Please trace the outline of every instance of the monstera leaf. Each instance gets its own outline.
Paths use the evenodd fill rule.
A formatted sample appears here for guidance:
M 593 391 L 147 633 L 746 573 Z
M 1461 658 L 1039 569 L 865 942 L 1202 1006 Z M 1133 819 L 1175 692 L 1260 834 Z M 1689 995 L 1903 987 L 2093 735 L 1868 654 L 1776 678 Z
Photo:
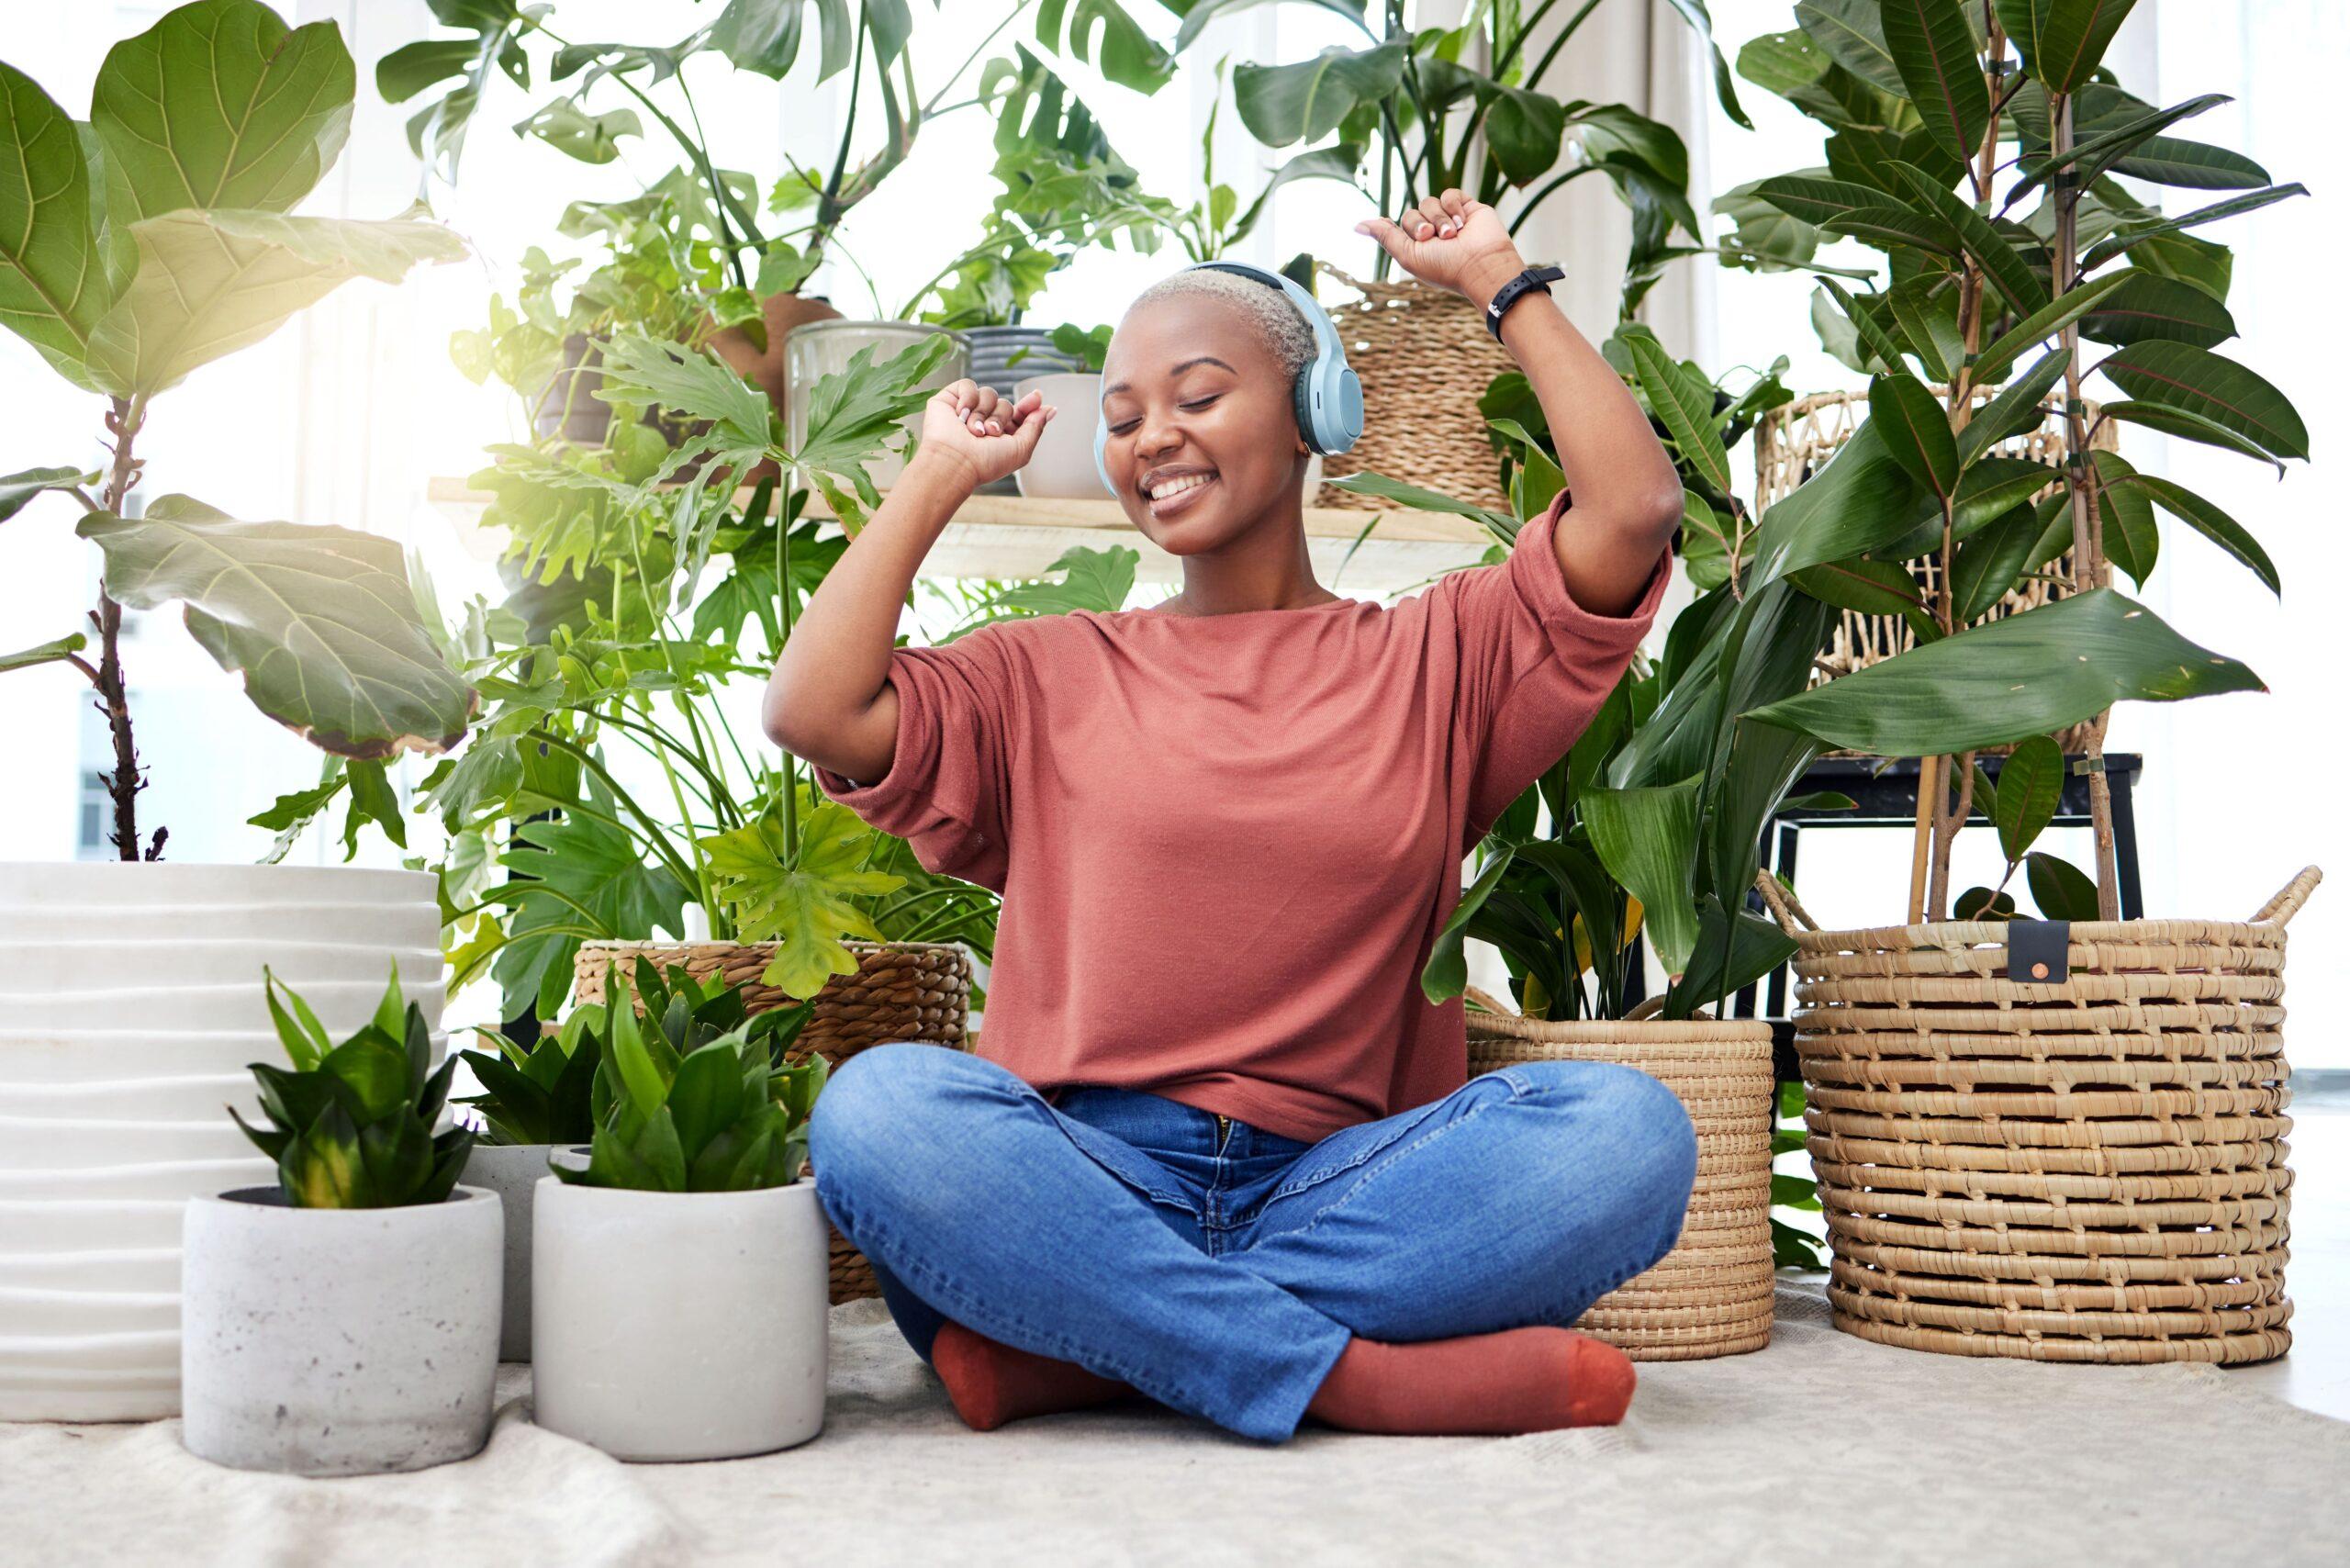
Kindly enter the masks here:
M 188 210 L 135 222 L 129 230 L 139 255 L 138 272 L 89 335 L 88 365 L 94 380 L 117 395 L 149 395 L 174 386 L 195 368 L 269 335 L 289 318 L 355 276 L 397 283 L 417 263 L 455 261 L 466 252 L 453 233 L 435 223 L 414 220 L 367 221 L 290 217 L 261 210 Z
M 339 528 L 236 521 L 188 497 L 170 494 L 153 502 L 141 519 L 93 513 L 77 529 L 104 551 L 106 590 L 120 603 L 143 610 L 184 600 L 188 629 L 223 667 L 241 674 L 256 706 L 326 750 L 348 756 L 382 758 L 408 749 L 436 753 L 455 743 L 478 704 L 478 695 L 451 670 L 418 615 L 399 547 L 390 541 Z
M 340 153 L 348 131 L 355 86 L 354 66 L 335 23 L 317 22 L 290 29 L 272 9 L 252 0 L 199 0 L 169 12 L 148 31 L 117 44 L 108 53 L 93 88 L 91 121 L 105 150 L 107 221 L 121 226 L 185 208 L 287 211 L 311 191 Z

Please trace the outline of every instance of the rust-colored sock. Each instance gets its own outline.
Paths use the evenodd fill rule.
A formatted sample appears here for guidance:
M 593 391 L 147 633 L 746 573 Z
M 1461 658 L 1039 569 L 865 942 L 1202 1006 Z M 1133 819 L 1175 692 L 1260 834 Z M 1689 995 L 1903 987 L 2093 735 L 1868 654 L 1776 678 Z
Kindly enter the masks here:
M 1306 1409 L 1306 1415 L 1347 1430 L 1399 1435 L 1512 1435 L 1562 1428 L 1615 1425 L 1623 1417 L 1637 1381 L 1632 1364 L 1620 1350 L 1587 1336 L 1556 1327 L 1528 1327 L 1479 1335 L 1409 1343 L 1378 1342 L 1357 1337 L 1348 1344 Z
M 986 1430 L 1024 1417 L 1091 1407 L 1136 1392 L 1127 1383 L 1095 1374 L 1081 1366 L 1006 1346 L 950 1319 L 942 1326 L 934 1339 L 931 1360 L 959 1417 L 974 1429 Z

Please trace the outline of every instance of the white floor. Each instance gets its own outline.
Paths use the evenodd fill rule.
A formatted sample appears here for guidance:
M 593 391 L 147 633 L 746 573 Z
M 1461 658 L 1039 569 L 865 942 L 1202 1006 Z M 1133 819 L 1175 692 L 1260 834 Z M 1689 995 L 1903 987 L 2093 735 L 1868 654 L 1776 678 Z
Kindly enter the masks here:
M 2298 1099 L 2288 1111 L 2294 1121 L 2288 1162 L 2294 1172 L 2287 1286 L 2294 1305 L 2292 1350 L 2278 1361 L 2229 1370 L 2228 1376 L 2282 1397 L 2300 1407 L 2350 1421 L 2350 1104 L 2331 1094 L 2326 1104 Z

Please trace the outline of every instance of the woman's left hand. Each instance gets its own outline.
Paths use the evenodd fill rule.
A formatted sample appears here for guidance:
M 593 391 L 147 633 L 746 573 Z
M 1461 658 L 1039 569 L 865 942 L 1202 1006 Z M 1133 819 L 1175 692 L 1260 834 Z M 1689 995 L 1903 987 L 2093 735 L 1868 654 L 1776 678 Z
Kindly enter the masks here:
M 1373 238 L 1400 265 L 1419 281 L 1460 293 L 1482 310 L 1498 288 L 1526 266 L 1495 210 L 1456 189 L 1449 189 L 1405 210 L 1394 220 L 1378 216 L 1357 225 L 1356 231 Z

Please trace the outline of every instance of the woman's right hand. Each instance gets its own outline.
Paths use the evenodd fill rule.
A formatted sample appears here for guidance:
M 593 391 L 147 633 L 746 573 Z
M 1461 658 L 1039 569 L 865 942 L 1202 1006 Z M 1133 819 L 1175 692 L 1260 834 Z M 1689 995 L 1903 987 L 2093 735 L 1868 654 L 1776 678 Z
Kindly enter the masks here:
M 954 462 L 964 467 L 974 487 L 1009 476 L 1033 456 L 1043 429 L 1058 411 L 1043 404 L 1041 393 L 1033 391 L 1016 402 L 966 377 L 935 393 L 925 407 L 917 456 Z

